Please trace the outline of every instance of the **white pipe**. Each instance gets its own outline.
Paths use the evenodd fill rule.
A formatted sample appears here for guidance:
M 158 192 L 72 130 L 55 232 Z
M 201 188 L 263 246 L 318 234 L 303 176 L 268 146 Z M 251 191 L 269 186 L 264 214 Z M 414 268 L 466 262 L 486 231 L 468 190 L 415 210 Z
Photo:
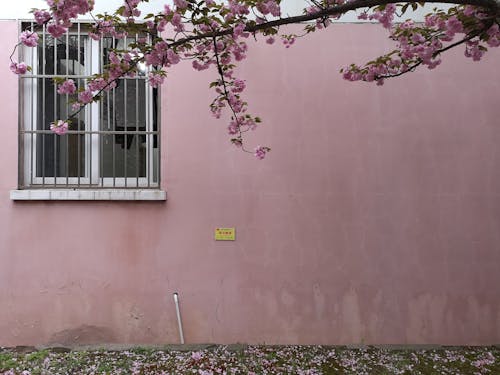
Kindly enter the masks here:
M 176 309 L 177 318 L 178 322 L 179 332 L 181 344 L 185 344 L 184 339 L 182 323 L 180 311 L 179 302 L 179 297 L 177 292 L 174 292 L 173 295 L 174 300 Z

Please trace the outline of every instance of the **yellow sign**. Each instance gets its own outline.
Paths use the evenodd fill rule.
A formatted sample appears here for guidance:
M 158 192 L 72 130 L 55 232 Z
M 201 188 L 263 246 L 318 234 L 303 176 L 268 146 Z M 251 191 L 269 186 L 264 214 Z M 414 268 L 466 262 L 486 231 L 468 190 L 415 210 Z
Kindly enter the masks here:
M 235 241 L 235 228 L 216 228 L 215 231 L 215 240 L 220 241 Z

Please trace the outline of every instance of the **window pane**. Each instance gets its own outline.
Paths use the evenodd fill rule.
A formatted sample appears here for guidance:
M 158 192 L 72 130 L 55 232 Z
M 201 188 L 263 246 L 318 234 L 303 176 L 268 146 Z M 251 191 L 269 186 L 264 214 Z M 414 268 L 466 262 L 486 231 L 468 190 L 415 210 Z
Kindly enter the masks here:
M 67 134 L 60 136 L 51 133 L 37 134 L 37 177 L 83 177 L 85 174 L 85 134 Z M 67 106 L 66 100 L 63 96 L 57 95 L 55 105 L 54 96 L 54 85 L 51 79 L 39 79 L 41 82 L 39 91 L 43 91 L 45 85 L 45 98 L 44 103 L 38 103 L 41 109 L 38 113 L 37 130 L 50 130 L 50 123 L 57 118 L 66 118 Z M 74 119 L 70 125 L 69 130 L 85 130 L 85 123 L 80 119 Z M 39 95 L 41 102 L 43 97 Z
M 116 131 L 116 134 L 102 136 L 102 149 L 103 155 L 101 177 L 147 177 L 147 138 L 145 134 L 136 134 L 140 131 L 143 132 L 147 130 L 146 121 L 146 81 L 141 78 L 119 79 L 117 87 L 104 96 L 102 103 L 101 120 L 101 131 Z
M 68 134 L 60 136 L 51 133 L 37 134 L 36 167 L 36 177 L 85 177 L 85 136 L 81 134 Z M 85 74 L 85 49 L 87 37 L 75 35 L 64 36 L 56 40 L 49 35 L 45 33 L 45 42 L 40 43 L 38 50 L 38 66 L 39 74 L 51 75 L 57 73 L 68 77 Z M 52 78 L 39 78 L 37 82 L 37 130 L 50 131 L 50 124 L 56 120 L 69 118 L 71 105 L 69 96 L 56 94 L 57 88 Z M 84 112 L 81 115 L 70 124 L 69 131 L 85 131 Z M 74 79 L 78 86 L 84 85 L 83 80 Z

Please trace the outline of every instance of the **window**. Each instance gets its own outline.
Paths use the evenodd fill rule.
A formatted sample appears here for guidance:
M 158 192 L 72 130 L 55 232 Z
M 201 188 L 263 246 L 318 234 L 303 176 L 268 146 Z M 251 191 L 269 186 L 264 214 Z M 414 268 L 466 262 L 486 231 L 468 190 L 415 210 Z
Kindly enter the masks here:
M 70 95 L 58 95 L 54 77 L 72 78 L 79 89 L 85 87 L 86 79 L 99 72 L 106 63 L 108 52 L 113 48 L 123 49 L 136 38 L 116 39 L 111 37 L 96 41 L 88 37 L 86 23 L 77 23 L 65 35 L 55 39 L 42 28 L 36 29 L 40 36 L 37 48 L 22 48 L 20 58 L 34 69 L 20 78 L 20 158 L 19 189 L 158 189 L 160 180 L 159 156 L 160 138 L 158 112 L 158 91 L 147 84 L 147 72 L 145 67 L 136 76 L 119 79 L 116 88 L 104 93 L 101 101 L 86 106 L 72 121 L 66 135 L 56 135 L 50 129 L 50 124 L 56 120 L 68 118 L 72 113 Z M 21 27 L 33 26 L 25 23 Z

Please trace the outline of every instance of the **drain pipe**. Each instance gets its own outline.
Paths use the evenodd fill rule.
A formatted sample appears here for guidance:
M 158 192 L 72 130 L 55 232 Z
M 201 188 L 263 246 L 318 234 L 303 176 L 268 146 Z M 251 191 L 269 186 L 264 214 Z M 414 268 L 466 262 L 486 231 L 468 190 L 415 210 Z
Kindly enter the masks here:
M 174 292 L 173 295 L 175 305 L 176 309 L 177 318 L 179 330 L 180 340 L 181 344 L 185 344 L 184 337 L 182 323 L 179 304 L 179 297 L 177 292 Z

